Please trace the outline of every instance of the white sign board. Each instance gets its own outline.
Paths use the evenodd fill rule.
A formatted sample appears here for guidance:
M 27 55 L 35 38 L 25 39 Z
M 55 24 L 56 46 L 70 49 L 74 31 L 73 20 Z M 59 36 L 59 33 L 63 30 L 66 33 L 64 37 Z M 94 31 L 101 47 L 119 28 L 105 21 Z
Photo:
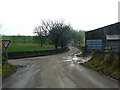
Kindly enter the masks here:
M 109 40 L 120 40 L 120 35 L 106 35 L 106 39 Z

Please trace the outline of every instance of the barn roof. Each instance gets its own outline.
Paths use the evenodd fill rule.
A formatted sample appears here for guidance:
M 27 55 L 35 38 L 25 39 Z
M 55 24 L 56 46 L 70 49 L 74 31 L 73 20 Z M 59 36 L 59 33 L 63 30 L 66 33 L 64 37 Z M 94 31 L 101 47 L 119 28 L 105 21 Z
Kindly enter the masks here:
M 86 33 L 91 32 L 102 29 L 108 27 L 115 25 L 120 24 L 120 22 L 119 22 L 112 24 L 102 27 L 89 31 L 85 32 Z

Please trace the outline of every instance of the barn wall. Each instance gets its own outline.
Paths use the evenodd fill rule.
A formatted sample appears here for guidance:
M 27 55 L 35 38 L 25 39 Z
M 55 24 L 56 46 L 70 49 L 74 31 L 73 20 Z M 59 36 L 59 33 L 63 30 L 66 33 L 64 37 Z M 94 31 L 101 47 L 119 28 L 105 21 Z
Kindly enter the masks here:
M 88 51 L 92 51 L 93 49 L 104 50 L 106 46 L 107 47 L 112 47 L 115 49 L 113 50 L 119 49 L 120 50 L 119 46 L 120 44 L 120 40 L 114 41 L 110 41 L 106 40 L 106 35 L 120 35 L 120 23 L 119 22 L 111 25 L 110 25 L 100 28 L 90 31 L 89 31 L 85 33 L 86 39 L 86 50 Z M 116 48 L 113 47 L 118 47 Z

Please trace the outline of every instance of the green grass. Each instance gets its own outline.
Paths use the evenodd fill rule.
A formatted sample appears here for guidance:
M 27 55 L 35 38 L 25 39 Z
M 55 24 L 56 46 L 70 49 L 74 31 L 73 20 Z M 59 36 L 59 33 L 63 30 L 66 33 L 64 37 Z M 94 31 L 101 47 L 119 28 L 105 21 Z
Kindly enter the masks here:
M 75 45 L 80 46 L 85 46 L 85 43 L 83 42 L 81 43 L 75 43 Z
M 86 61 L 85 65 L 92 68 L 93 69 L 97 71 L 103 71 L 104 67 L 103 66 L 99 66 L 95 63 L 91 61 L 87 62 Z
M 9 63 L 4 63 L 6 64 L 2 65 L 2 77 L 4 77 L 10 74 L 13 70 L 17 68 L 16 66 Z
M 2 76 L 2 64 L 0 64 L 0 79 Z M 2 62 L 2 57 L 0 57 L 0 62 Z
M 79 57 L 84 57 L 86 55 L 82 53 L 75 56 Z
M 2 68 L 0 66 L 0 79 L 2 76 Z
M 2 36 L 2 40 L 11 40 L 11 42 L 16 43 L 35 43 L 36 41 L 36 40 L 35 36 Z
M 12 43 L 8 46 L 7 51 L 9 52 L 13 52 L 26 51 L 36 51 L 45 50 L 49 50 L 54 49 L 54 46 L 49 44 L 42 45 L 44 46 L 42 47 L 41 48 L 39 44 L 25 43 Z M 5 48 L 3 47 L 2 46 L 2 51 L 5 52 Z

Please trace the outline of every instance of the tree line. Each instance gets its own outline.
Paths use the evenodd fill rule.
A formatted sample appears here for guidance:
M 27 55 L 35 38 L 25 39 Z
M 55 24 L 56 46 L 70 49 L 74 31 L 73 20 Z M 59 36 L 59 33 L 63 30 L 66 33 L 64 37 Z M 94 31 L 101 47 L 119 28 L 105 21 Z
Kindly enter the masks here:
M 68 24 L 65 24 L 64 21 L 60 20 L 60 21 L 55 20 L 57 21 L 48 20 L 50 21 L 41 20 L 40 26 L 39 24 L 38 26 L 34 28 L 34 33 L 36 33 L 38 41 L 40 42 L 41 47 L 42 47 L 44 42 L 46 42 L 46 40 L 49 40 L 53 45 L 54 43 L 55 49 L 58 49 L 59 45 L 61 48 L 68 46 L 66 45 L 71 41 L 78 42 L 82 42 L 83 38 L 83 36 L 78 32 L 82 32 L 83 31 L 79 31 L 73 30 L 72 26 Z

